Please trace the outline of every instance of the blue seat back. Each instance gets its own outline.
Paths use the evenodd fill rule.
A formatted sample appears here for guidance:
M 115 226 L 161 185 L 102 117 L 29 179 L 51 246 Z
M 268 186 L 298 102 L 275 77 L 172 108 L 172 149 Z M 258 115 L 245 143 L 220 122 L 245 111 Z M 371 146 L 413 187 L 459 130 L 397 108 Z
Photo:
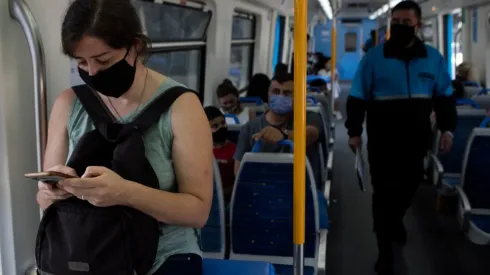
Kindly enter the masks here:
M 236 144 L 238 140 L 240 131 L 242 126 L 243 125 L 235 124 L 230 124 L 232 125 L 227 125 L 228 127 L 228 137 L 227 135 L 228 140 Z
M 269 263 L 265 262 L 253 261 L 245 261 L 225 260 L 203 259 L 203 275 L 253 275 L 275 275 L 276 273 L 273 265 Z
M 474 128 L 478 127 L 485 117 L 485 111 L 476 109 L 466 109 L 458 108 L 458 119 L 456 128 L 453 134 L 454 136 L 453 147 L 449 153 L 444 155 L 439 156 L 441 162 L 444 168 L 444 172 L 447 174 L 460 174 L 462 167 L 462 162 L 464 155 L 468 139 L 471 133 Z
M 213 171 L 214 177 L 213 200 L 208 220 L 205 226 L 201 230 L 201 239 L 205 259 L 206 258 L 224 259 L 226 246 L 225 239 L 225 219 L 224 202 L 221 178 L 218 163 L 213 159 Z
M 490 209 L 490 174 L 489 170 L 490 164 L 490 129 L 486 128 L 475 128 L 471 134 L 465 155 L 465 160 L 463 165 L 462 182 L 463 188 L 469 200 L 472 209 Z
M 238 118 L 235 114 L 231 114 L 227 113 L 225 114 L 224 115 L 225 119 L 227 124 L 240 124 L 240 122 Z
M 293 154 L 263 153 L 246 153 L 243 159 L 234 189 L 232 202 L 231 231 L 232 254 L 264 256 L 293 257 Z M 318 240 L 319 224 L 318 199 L 312 170 L 307 159 L 306 184 L 306 213 L 304 257 L 314 259 Z
M 263 102 L 261 98 L 257 96 L 253 96 L 249 97 L 239 97 L 240 103 L 248 103 L 253 105 L 257 105 L 258 106 L 263 105 Z
M 487 94 L 483 95 L 479 95 L 475 96 L 472 98 L 475 103 L 479 105 L 481 109 L 488 110 L 490 109 L 490 94 Z

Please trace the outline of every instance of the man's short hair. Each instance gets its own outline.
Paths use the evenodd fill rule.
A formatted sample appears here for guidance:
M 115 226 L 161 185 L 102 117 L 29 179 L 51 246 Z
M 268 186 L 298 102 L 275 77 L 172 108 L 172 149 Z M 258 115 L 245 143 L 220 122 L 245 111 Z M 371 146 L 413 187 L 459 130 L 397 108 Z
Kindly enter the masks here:
M 279 74 L 275 75 L 273 79 L 271 80 L 274 80 L 282 84 L 288 81 L 294 81 L 294 75 L 291 73 L 281 73 L 283 74 Z
M 419 4 L 413 1 L 409 0 L 405 1 L 403 1 L 399 3 L 393 8 L 391 13 L 393 14 L 395 12 L 401 10 L 413 10 L 416 16 L 419 21 L 421 20 L 422 14 L 421 8 Z

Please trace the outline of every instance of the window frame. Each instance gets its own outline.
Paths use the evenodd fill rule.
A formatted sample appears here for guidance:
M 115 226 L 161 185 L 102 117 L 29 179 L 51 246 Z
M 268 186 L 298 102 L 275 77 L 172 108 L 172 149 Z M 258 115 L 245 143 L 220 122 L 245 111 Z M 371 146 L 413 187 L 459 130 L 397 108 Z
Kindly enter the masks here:
M 206 31 L 201 38 L 197 39 L 173 40 L 168 40 L 156 42 L 151 42 L 149 46 L 149 53 L 147 59 L 148 60 L 154 55 L 167 53 L 180 52 L 199 51 L 200 55 L 199 61 L 200 67 L 197 73 L 199 74 L 198 79 L 199 83 L 195 91 L 202 105 L 204 101 L 206 73 L 207 40 L 207 32 L 212 19 L 213 13 L 206 5 L 204 2 L 199 1 L 189 0 L 194 5 L 181 5 L 175 2 L 163 1 L 163 3 L 159 3 L 152 0 L 140 0 L 138 1 L 152 3 L 156 5 L 165 5 L 176 6 L 185 9 L 190 9 L 209 13 L 209 18 L 206 23 Z M 145 21 L 141 18 L 144 25 L 144 31 L 147 36 L 148 34 L 148 30 Z M 189 89 L 193 89 L 190 86 Z
M 206 52 L 207 50 L 206 43 L 204 42 L 197 44 L 191 45 L 191 43 L 185 43 L 187 44 L 175 42 L 173 43 L 154 43 L 159 45 L 156 48 L 152 43 L 149 53 L 148 59 L 155 54 L 167 53 L 180 52 L 187 52 L 197 50 L 200 52 L 200 57 L 199 80 L 199 84 L 196 91 L 195 90 L 202 105 L 204 101 L 205 78 L 206 58 Z
M 248 60 L 249 66 L 247 74 L 250 82 L 253 75 L 254 67 L 253 69 L 254 63 L 254 58 L 255 50 L 257 39 L 256 35 L 257 33 L 257 16 L 253 13 L 236 9 L 233 14 L 233 18 L 237 17 L 244 18 L 252 21 L 252 38 L 248 39 L 233 39 L 233 26 L 232 31 L 231 37 L 232 37 L 230 48 L 234 46 L 241 46 L 245 45 L 250 46 L 250 50 Z M 230 54 L 229 60 L 231 57 L 231 49 Z M 230 67 L 228 65 L 228 70 Z M 248 82 L 247 85 L 245 88 L 248 86 Z

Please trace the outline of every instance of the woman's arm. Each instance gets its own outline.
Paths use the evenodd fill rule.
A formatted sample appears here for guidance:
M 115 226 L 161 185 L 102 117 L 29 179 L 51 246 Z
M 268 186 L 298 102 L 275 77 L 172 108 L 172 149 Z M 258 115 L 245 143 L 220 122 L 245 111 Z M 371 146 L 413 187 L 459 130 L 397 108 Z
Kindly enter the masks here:
M 72 89 L 68 89 L 63 92 L 56 98 L 50 116 L 48 127 L 48 133 L 47 144 L 44 158 L 43 169 L 46 170 L 57 165 L 63 165 L 65 164 L 68 152 L 68 138 L 67 125 L 68 119 L 75 96 Z
M 128 201 L 129 206 L 135 208 L 148 214 L 162 222 L 167 224 L 200 228 L 204 226 L 209 216 L 213 193 L 212 139 L 208 121 L 197 96 L 193 94 L 187 93 L 178 98 L 172 106 L 171 115 L 173 134 L 173 146 L 172 155 L 179 193 L 173 193 L 159 190 L 155 190 L 139 184 L 132 184 Z
M 49 169 L 68 174 L 76 175 L 76 172 L 69 168 L 64 166 L 67 157 L 68 149 L 68 138 L 67 125 L 68 119 L 75 95 L 71 89 L 68 89 L 60 94 L 55 101 L 50 116 L 48 127 L 48 136 L 43 165 L 43 170 L 45 171 Z M 72 195 L 61 188 L 53 188 L 51 185 L 40 182 L 38 184 L 39 190 L 36 197 L 38 203 L 41 208 L 45 209 L 50 206 L 53 202 L 70 197 Z

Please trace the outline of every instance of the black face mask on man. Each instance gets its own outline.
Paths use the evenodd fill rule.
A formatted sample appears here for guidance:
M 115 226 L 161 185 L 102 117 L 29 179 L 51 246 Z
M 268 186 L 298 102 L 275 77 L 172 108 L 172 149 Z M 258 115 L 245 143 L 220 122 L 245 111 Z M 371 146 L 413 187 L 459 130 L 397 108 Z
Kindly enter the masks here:
M 415 37 L 415 26 L 411 26 L 399 24 L 392 24 L 390 28 L 390 37 L 389 41 L 398 48 L 404 48 L 408 46 L 413 40 Z
M 79 75 L 84 82 L 93 89 L 108 97 L 118 98 L 128 91 L 133 84 L 136 71 L 136 63 L 137 57 L 132 67 L 126 60 L 126 58 L 129 53 L 129 48 L 123 59 L 104 70 L 98 72 L 97 74 L 90 76 L 88 72 L 78 68 Z
M 214 144 L 215 143 L 220 144 L 226 142 L 228 133 L 228 131 L 227 127 L 222 127 L 212 134 Z

